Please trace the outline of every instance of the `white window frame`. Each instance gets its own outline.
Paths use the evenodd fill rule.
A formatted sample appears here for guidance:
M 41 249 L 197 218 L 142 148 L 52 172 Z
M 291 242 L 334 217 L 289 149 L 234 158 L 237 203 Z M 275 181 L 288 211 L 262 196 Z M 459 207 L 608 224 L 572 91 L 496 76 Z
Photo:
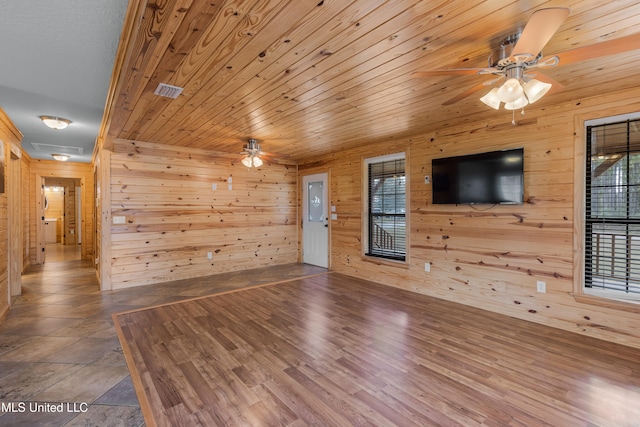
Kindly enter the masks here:
M 580 289 L 575 291 L 580 294 L 607 299 L 609 300 L 640 304 L 640 295 L 632 294 L 626 294 L 618 291 L 599 289 L 591 287 L 587 287 L 585 278 L 586 272 L 586 258 L 587 248 L 585 243 L 586 231 L 586 212 L 585 205 L 587 196 L 583 196 L 580 200 L 580 206 L 578 210 L 581 212 L 580 244 L 582 247 L 581 253 L 582 257 L 577 277 L 580 277 Z M 587 131 L 589 127 L 626 121 L 640 119 L 640 112 L 632 113 L 588 120 L 584 121 L 581 155 L 576 156 L 577 160 L 581 160 L 581 185 L 583 194 L 586 195 L 586 157 L 588 154 L 586 149 L 587 143 Z
M 374 261 L 380 263 L 387 263 L 399 265 L 408 265 L 409 261 L 409 240 L 410 235 L 409 216 L 410 195 L 409 182 L 409 174 L 408 157 L 405 151 L 396 153 L 363 159 L 363 169 L 362 178 L 363 182 L 362 191 L 363 196 L 362 215 L 362 255 L 364 259 Z M 369 181 L 368 170 L 370 164 L 398 160 L 403 159 L 405 163 L 404 173 L 405 179 L 405 242 L 405 259 L 401 260 L 379 256 L 368 255 L 369 241 Z

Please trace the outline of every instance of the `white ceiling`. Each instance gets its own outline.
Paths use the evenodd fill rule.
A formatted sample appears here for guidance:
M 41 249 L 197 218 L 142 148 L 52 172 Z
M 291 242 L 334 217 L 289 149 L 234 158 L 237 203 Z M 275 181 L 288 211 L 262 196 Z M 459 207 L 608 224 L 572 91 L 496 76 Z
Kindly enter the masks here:
M 114 61 L 128 0 L 0 0 L 0 102 L 0 106 L 23 134 L 22 148 L 33 158 L 52 160 L 51 154 L 61 152 L 72 155 L 71 161 L 90 162 L 95 142 L 101 122 Z M 39 119 L 40 115 L 60 116 L 69 119 L 73 122 L 67 129 L 58 131 L 47 128 Z

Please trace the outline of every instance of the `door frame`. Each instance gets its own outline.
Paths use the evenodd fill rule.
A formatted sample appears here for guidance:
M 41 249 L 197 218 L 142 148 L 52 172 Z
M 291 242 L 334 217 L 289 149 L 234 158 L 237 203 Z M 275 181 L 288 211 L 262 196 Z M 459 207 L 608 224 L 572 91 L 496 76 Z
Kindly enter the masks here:
M 323 180 L 326 186 L 325 188 L 326 194 L 325 212 L 327 220 L 327 268 L 331 269 L 331 215 L 330 178 L 331 174 L 327 171 L 317 171 L 315 172 L 301 175 L 300 185 L 301 189 L 300 195 L 301 211 L 300 225 L 301 229 L 300 238 L 301 244 L 300 248 L 301 252 L 301 262 L 304 263 L 304 221 L 307 213 L 306 200 L 305 196 L 306 194 L 305 183 L 309 180 L 317 177 Z

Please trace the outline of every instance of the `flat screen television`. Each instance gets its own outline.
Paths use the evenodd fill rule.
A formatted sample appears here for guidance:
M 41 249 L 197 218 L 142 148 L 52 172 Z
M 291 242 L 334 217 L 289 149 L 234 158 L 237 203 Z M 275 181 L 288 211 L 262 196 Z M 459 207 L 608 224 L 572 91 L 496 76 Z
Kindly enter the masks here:
M 523 156 L 524 152 L 523 148 L 505 150 L 444 158 L 432 159 L 432 174 L 433 204 L 522 204 L 524 195 L 523 182 Z

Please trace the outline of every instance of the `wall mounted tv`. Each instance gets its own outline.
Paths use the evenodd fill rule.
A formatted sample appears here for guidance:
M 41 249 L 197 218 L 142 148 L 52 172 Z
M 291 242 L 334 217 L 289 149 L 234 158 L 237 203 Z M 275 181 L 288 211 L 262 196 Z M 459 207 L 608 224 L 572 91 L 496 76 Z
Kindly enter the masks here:
M 523 182 L 523 148 L 436 159 L 432 159 L 432 174 L 433 204 L 522 204 L 524 195 Z

